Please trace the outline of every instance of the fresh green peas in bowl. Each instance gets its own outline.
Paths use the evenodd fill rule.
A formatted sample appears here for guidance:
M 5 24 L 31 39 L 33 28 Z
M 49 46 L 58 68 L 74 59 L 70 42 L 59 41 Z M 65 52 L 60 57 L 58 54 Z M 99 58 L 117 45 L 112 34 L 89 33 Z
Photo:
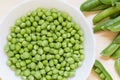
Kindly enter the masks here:
M 66 2 L 61 0 L 62 1 L 52 0 L 53 1 L 48 0 L 42 1 L 44 0 L 28 0 L 30 1 L 25 1 L 19 4 L 13 9 L 1 20 L 0 43 L 1 50 L 0 59 L 1 62 L 0 67 L 2 70 L 0 74 L 2 78 L 2 79 L 7 80 L 11 79 L 16 80 L 86 80 L 91 70 L 95 60 L 95 43 L 92 30 L 90 25 L 85 19 L 82 13 L 78 9 Z

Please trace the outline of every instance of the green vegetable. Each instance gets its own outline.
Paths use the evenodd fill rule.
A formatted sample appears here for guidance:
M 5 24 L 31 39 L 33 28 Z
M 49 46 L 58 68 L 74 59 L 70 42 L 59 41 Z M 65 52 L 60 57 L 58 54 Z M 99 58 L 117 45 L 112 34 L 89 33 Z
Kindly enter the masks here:
M 97 25 L 93 28 L 94 32 L 95 33 L 103 30 L 104 27 L 102 26 L 107 25 L 112 23 L 110 22 L 109 24 L 109 21 L 106 21 L 102 23 Z M 103 28 L 102 29 L 102 27 L 103 27 Z
M 110 31 L 115 32 L 119 32 L 120 30 L 120 21 L 118 22 L 117 22 L 109 27 L 108 28 Z
M 119 44 L 112 44 L 112 42 L 109 46 L 104 49 L 101 53 L 102 56 L 110 56 L 119 48 Z
M 111 0 L 100 0 L 102 3 L 107 4 L 111 4 Z
M 93 19 L 93 23 L 95 24 L 108 17 L 111 15 L 113 15 L 118 12 L 120 11 L 120 9 L 117 7 L 111 7 L 109 8 L 104 10 L 96 15 Z
M 117 58 L 120 58 L 120 48 L 119 48 L 110 56 L 115 59 Z
M 92 9 L 86 11 L 94 11 L 103 10 L 110 7 L 110 5 L 102 5 L 104 4 L 100 5 Z
M 116 2 L 120 1 L 118 0 L 100 0 L 103 4 L 110 5 L 114 6 Z
M 119 47 L 119 45 L 120 35 L 118 34 L 109 46 L 106 47 L 101 53 L 101 55 L 106 56 L 111 56 Z
M 103 30 L 108 30 L 110 26 L 111 26 L 119 22 L 120 20 L 120 16 L 114 19 L 109 20 L 95 26 L 94 31 L 95 32 L 97 32 Z
M 94 66 L 93 65 L 93 70 L 97 73 L 101 80 L 113 80 L 109 73 L 108 73 L 102 64 L 97 60 L 96 59 Z
M 73 77 L 75 74 L 75 70 L 82 65 L 82 61 L 84 60 L 84 49 L 83 44 L 84 40 L 83 33 L 81 30 L 79 25 L 74 22 L 73 23 L 72 17 L 67 14 L 67 13 L 59 11 L 55 9 L 50 9 L 50 10 L 39 8 L 29 13 L 28 13 L 24 16 L 23 16 L 16 21 L 14 26 L 10 28 L 10 33 L 7 38 L 7 44 L 6 44 L 4 49 L 7 55 L 8 55 L 8 59 L 7 63 L 10 68 L 15 71 L 16 75 L 21 77 L 22 80 L 67 80 L 69 76 L 70 77 Z
M 120 76 L 120 58 L 116 60 L 115 63 L 115 68 L 119 76 Z
M 120 14 L 120 12 L 119 12 L 115 13 L 115 14 L 110 16 L 110 20 L 111 19 L 117 18 Z
M 89 11 L 97 7 L 102 4 L 99 0 L 89 0 L 87 1 L 81 5 L 80 10 L 83 11 Z
M 113 41 L 113 44 L 120 44 L 120 34 L 119 32 Z

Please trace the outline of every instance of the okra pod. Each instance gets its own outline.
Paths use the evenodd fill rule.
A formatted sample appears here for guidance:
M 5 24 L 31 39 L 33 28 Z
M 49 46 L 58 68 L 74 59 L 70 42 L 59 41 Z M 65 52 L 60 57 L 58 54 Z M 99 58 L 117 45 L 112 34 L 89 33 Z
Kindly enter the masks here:
M 115 63 L 115 67 L 116 71 L 120 77 L 120 58 L 116 60 Z
M 113 55 L 110 56 L 115 59 L 120 58 L 120 46 L 113 54 Z
M 96 59 L 94 66 L 93 65 L 93 70 L 97 73 L 101 80 L 113 80 L 109 73 L 107 71 L 101 63 L 97 60 Z
M 119 8 L 115 6 L 116 7 L 111 7 L 104 10 L 96 15 L 93 19 L 93 23 L 95 24 L 108 17 L 111 15 L 112 15 L 120 11 L 120 9 Z
M 81 5 L 80 10 L 83 11 L 88 11 L 102 4 L 99 0 L 87 0 L 86 2 Z

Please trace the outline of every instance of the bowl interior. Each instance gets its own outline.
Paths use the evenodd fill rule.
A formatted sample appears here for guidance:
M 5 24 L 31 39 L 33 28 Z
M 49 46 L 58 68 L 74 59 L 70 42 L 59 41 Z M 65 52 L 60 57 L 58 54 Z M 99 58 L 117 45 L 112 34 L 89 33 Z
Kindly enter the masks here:
M 72 16 L 73 20 L 80 25 L 82 30 L 84 33 L 84 44 L 85 56 L 85 60 L 83 61 L 83 65 L 79 68 L 77 69 L 75 77 L 71 78 L 68 79 L 71 80 L 86 80 L 86 79 L 88 76 L 91 70 L 95 60 L 95 43 L 91 27 L 87 21 L 85 19 L 83 15 L 79 10 L 80 9 L 78 9 L 66 2 L 61 0 L 28 0 L 30 1 L 25 1 L 19 4 L 8 13 L 8 15 L 7 15 L 1 20 L 0 31 L 0 77 L 4 80 L 10 80 L 8 79 L 16 80 L 20 80 L 20 77 L 16 77 L 13 71 L 11 71 L 11 69 L 6 65 L 7 57 L 4 51 L 4 46 L 6 43 L 6 37 L 9 33 L 10 26 L 14 25 L 15 20 L 23 15 L 24 15 L 28 12 L 33 10 L 39 7 L 44 8 L 50 9 L 51 8 L 55 8 L 62 11 L 69 13 L 70 16 Z

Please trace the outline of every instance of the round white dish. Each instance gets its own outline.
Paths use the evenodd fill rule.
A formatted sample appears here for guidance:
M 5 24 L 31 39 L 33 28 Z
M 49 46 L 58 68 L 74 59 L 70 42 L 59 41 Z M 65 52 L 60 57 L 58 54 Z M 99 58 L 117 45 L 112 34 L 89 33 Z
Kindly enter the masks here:
M 17 5 L 11 10 L 10 11 L 0 22 L 0 76 L 2 79 L 3 80 L 20 80 L 20 77 L 17 77 L 14 72 L 15 71 L 13 71 L 6 65 L 7 57 L 6 53 L 4 51 L 4 46 L 6 43 L 6 38 L 9 33 L 10 29 L 11 26 L 14 25 L 15 20 L 21 16 L 25 15 L 26 13 L 35 9 L 39 7 L 43 8 L 52 9 L 50 8 L 55 8 L 61 11 L 63 11 L 69 13 L 70 16 L 72 16 L 73 20 L 80 25 L 82 30 L 84 33 L 84 44 L 85 54 L 85 58 L 81 67 L 76 70 L 76 74 L 75 77 L 71 78 L 68 79 L 71 80 L 86 80 L 91 70 L 94 63 L 96 57 L 95 56 L 95 40 L 93 34 L 92 28 L 89 23 L 88 23 L 83 15 L 79 9 L 71 5 L 65 1 L 61 0 L 27 0 Z

